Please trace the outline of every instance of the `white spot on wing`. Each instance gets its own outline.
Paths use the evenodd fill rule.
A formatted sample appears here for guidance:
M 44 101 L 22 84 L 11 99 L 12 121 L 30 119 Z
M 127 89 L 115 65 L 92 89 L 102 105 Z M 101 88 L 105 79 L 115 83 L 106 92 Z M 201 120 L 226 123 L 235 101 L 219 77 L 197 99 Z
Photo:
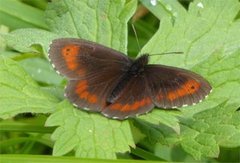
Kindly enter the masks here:
M 87 111 L 89 111 L 91 109 L 84 107 L 83 109 Z
M 48 56 L 50 55 L 49 51 L 50 53 L 50 46 L 52 43 L 52 41 L 51 41 L 47 50 Z
M 73 104 L 73 106 L 77 107 L 79 106 L 75 103 L 71 103 Z
M 51 64 L 54 69 L 55 67 L 55 65 L 53 63 Z
M 119 119 L 119 117 L 111 117 L 114 119 Z M 109 116 L 108 115 L 108 117 L 109 117 Z
M 187 104 L 183 104 L 182 107 L 187 107 L 189 105 Z
M 57 74 L 61 75 L 60 74 L 60 72 L 56 70 L 55 70 Z

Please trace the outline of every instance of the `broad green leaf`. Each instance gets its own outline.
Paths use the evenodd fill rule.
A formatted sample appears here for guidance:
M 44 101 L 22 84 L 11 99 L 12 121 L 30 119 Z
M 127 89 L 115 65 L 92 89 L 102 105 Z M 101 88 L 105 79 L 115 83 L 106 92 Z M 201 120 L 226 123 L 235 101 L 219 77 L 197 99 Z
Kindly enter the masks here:
M 231 134 L 236 134 L 239 129 L 239 123 L 235 119 L 239 119 L 238 114 L 234 111 L 227 113 L 231 105 L 235 105 L 235 109 L 240 106 L 240 81 L 240 66 L 239 62 L 240 58 L 240 35 L 238 35 L 240 27 L 239 21 L 234 19 L 240 8 L 240 3 L 235 0 L 224 1 L 220 0 L 204 1 L 195 1 L 190 4 L 189 11 L 184 17 L 180 16 L 180 19 L 176 19 L 174 26 L 169 18 L 163 18 L 159 30 L 142 50 L 142 53 L 157 53 L 175 51 L 183 51 L 184 55 L 161 55 L 152 57 L 151 63 L 161 63 L 191 69 L 205 77 L 211 84 L 213 88 L 213 92 L 203 102 L 196 105 L 180 109 L 182 113 L 178 115 L 180 123 L 185 119 L 190 119 L 200 112 L 208 111 L 215 107 L 214 112 L 218 115 L 218 108 L 222 108 L 229 116 L 234 117 L 234 123 L 231 124 L 232 128 L 236 128 L 236 130 L 231 130 Z M 180 135 L 165 132 L 166 137 L 162 140 L 164 135 L 161 130 L 156 130 L 156 126 L 148 125 L 153 120 L 148 120 L 146 124 L 138 125 L 142 132 L 148 128 L 148 131 L 144 132 L 150 140 L 157 141 L 158 139 L 161 144 L 165 144 L 167 140 L 173 136 L 172 140 L 179 139 L 178 141 L 167 141 L 169 143 L 173 143 L 180 142 L 186 151 L 196 159 L 200 159 L 206 157 L 217 157 L 219 150 L 219 146 L 223 145 L 226 146 L 226 143 L 222 143 L 218 140 L 216 132 L 211 135 L 207 133 L 203 133 L 195 143 L 190 138 L 196 135 L 199 131 L 186 130 L 182 125 Z M 206 124 L 201 123 L 196 120 L 188 123 L 190 129 L 192 124 L 199 123 L 199 128 L 214 125 L 210 120 Z M 216 125 L 214 130 L 225 132 L 221 125 Z M 160 111 L 155 108 L 155 112 L 145 115 L 150 117 Z M 227 137 L 221 136 L 222 142 L 229 142 Z M 240 146 L 230 142 L 228 147 L 233 147 Z M 224 117 L 218 116 L 220 121 L 224 121 Z M 223 101 L 227 101 L 226 105 L 221 105 Z M 233 136 L 234 141 L 237 141 L 236 136 Z M 159 123 L 161 123 L 161 116 L 159 116 Z M 204 7 L 199 7 L 200 2 Z M 223 113 L 219 109 L 219 114 Z M 203 116 L 201 121 L 205 121 Z M 154 133 L 159 132 L 158 136 Z M 184 136 L 184 141 L 181 140 Z M 200 143 L 200 145 L 195 145 Z
M 53 155 L 58 156 L 63 155 L 69 152 L 74 149 L 76 151 L 75 155 L 77 156 L 95 158 L 116 158 L 115 152 L 125 152 L 130 150 L 129 146 L 135 147 L 134 146 L 131 133 L 128 131 L 130 130 L 129 126 L 128 121 L 121 122 L 114 120 L 108 119 L 99 114 L 89 114 L 86 112 L 79 110 L 75 108 L 70 104 L 65 101 L 58 105 L 56 109 L 57 111 L 49 117 L 46 123 L 47 126 L 60 126 L 56 130 L 52 136 L 52 139 L 57 141 L 54 146 Z
M 227 0 L 229 1 L 221 0 L 197 0 L 190 4 L 187 14 L 183 17 L 178 18 L 173 25 L 172 21 L 168 18 L 163 18 L 159 29 L 149 42 L 146 45 L 142 50 L 141 53 L 158 54 L 164 52 L 179 51 L 185 53 L 181 55 L 178 54 L 162 55 L 151 57 L 151 63 L 160 63 L 186 68 L 190 68 L 197 64 L 207 60 L 210 55 L 214 52 L 223 49 L 226 56 L 231 53 L 240 47 L 240 37 L 235 33 L 239 33 L 240 25 L 240 21 L 233 21 L 239 11 L 240 7 L 240 4 L 238 0 Z M 198 7 L 200 2 L 204 7 Z
M 48 24 L 53 32 L 35 29 L 22 29 L 12 32 L 5 37 L 9 45 L 18 51 L 25 52 L 33 51 L 33 45 L 41 45 L 45 54 L 46 54 L 49 44 L 54 38 L 61 37 L 77 37 L 98 42 L 126 53 L 127 41 L 127 22 L 135 10 L 137 2 L 136 0 L 124 1 L 120 1 L 116 0 L 112 1 L 90 1 L 86 0 L 80 1 L 68 1 L 64 0 L 62 1 L 55 1 L 49 4 L 48 9 L 46 12 L 46 16 Z M 90 132 L 91 136 L 90 141 L 92 142 L 91 147 L 83 141 L 81 146 L 76 151 L 76 156 L 87 157 L 115 158 L 117 152 L 124 152 L 129 151 L 129 145 L 134 146 L 129 125 L 128 122 L 113 121 L 114 126 L 108 125 L 108 127 L 103 129 L 114 130 L 117 124 L 124 134 L 115 134 L 116 137 L 111 140 L 110 139 L 108 145 L 103 141 L 103 137 L 100 131 L 96 134 Z M 77 139 L 80 139 L 81 136 L 85 137 L 89 137 L 89 131 L 84 130 L 82 126 L 87 126 L 88 122 L 83 121 L 80 128 L 75 128 L 75 132 L 79 129 L 82 135 L 78 135 L 73 139 L 67 135 L 58 139 L 58 137 L 54 136 L 52 137 L 56 140 L 56 144 L 54 147 L 54 155 L 60 155 L 65 154 L 69 151 L 73 150 Z M 64 131 L 60 130 L 62 126 L 59 127 L 53 135 L 62 135 L 70 133 L 74 126 L 69 125 L 65 127 Z M 101 118 L 94 118 L 94 124 L 109 124 L 109 119 L 103 117 Z M 52 117 L 57 117 L 65 122 L 64 117 L 69 121 L 69 117 L 65 117 L 63 114 L 53 113 Z M 67 104 L 65 109 L 73 112 L 76 109 Z M 73 123 L 77 120 L 80 120 L 82 113 L 74 119 L 69 123 Z M 85 149 L 88 149 L 95 152 L 86 155 Z M 67 148 L 63 148 L 63 146 L 65 141 L 69 142 Z M 109 152 L 104 153 L 100 146 L 103 146 Z M 92 113 L 84 113 L 88 116 L 96 116 Z M 48 121 L 47 125 L 53 125 L 52 121 Z M 120 143 L 116 144 L 115 140 L 120 140 Z M 63 124 L 54 124 L 57 125 L 65 125 Z M 64 138 L 64 142 L 60 140 Z M 81 113 L 82 111 L 77 111 Z
M 92 41 L 94 41 L 125 53 L 127 52 L 127 22 L 132 15 L 136 7 L 137 0 L 120 0 L 107 1 L 99 0 L 90 0 L 72 1 L 62 0 L 50 4 L 46 13 L 47 21 L 52 31 L 62 36 L 69 37 L 74 37 L 86 39 Z
M 199 67 L 211 67 L 207 74 L 210 80 L 212 80 L 214 88 L 207 102 L 194 106 L 189 107 L 183 110 L 183 114 L 181 116 L 181 123 L 183 123 L 181 130 L 181 144 L 184 149 L 189 153 L 193 155 L 198 160 L 205 157 L 217 157 L 219 153 L 219 146 L 232 147 L 236 147 L 240 146 L 239 137 L 240 139 L 240 114 L 236 111 L 240 105 L 240 99 L 239 101 L 240 93 L 240 63 L 238 62 L 240 59 L 240 49 L 234 53 L 230 55 L 226 56 L 220 55 L 215 54 L 210 57 L 207 62 L 201 64 Z M 223 101 L 226 101 L 223 105 Z
M 59 126 L 53 135 L 53 139 L 57 141 L 53 150 L 53 155 L 63 155 L 74 149 L 75 151 L 75 155 L 81 157 L 108 158 L 116 158 L 116 153 L 120 152 L 122 153 L 130 150 L 129 146 L 134 146 L 134 144 L 130 128 L 128 121 L 121 122 L 107 119 L 101 115 L 92 113 L 87 113 L 81 110 L 77 110 L 71 105 L 62 103 L 58 105 L 60 111 L 53 113 L 47 122 L 47 126 Z M 57 1 L 49 5 L 47 12 L 47 18 L 51 28 L 54 32 L 59 34 L 59 37 L 65 36 L 70 37 L 78 37 L 98 42 L 124 52 L 127 52 L 127 21 L 133 13 L 136 6 L 136 1 L 132 0 L 127 2 L 123 1 L 89 1 L 85 0 L 83 1 Z
M 31 112 L 32 113 L 48 113 L 53 112 L 54 107 L 58 101 L 55 97 L 50 95 L 45 92 L 40 90 L 40 88 L 24 70 L 15 62 L 9 59 L 0 56 L 0 107 L 1 105 L 0 113 L 0 117 L 6 119 L 14 116 L 19 113 Z
M 232 105 L 228 105 L 224 103 L 218 106 L 199 113 L 194 115 L 192 119 L 187 119 L 182 121 L 182 125 L 181 144 L 186 151 L 194 156 L 194 158 L 200 160 L 201 158 L 212 157 L 217 157 L 219 153 L 219 146 L 232 147 L 236 147 L 240 146 L 240 140 L 239 142 L 240 134 L 240 115 L 237 111 L 239 104 Z

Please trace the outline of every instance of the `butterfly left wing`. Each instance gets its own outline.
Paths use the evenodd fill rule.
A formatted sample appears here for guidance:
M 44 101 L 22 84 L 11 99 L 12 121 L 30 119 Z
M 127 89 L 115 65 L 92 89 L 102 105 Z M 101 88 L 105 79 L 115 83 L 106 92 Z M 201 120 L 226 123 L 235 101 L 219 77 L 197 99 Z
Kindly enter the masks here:
M 148 84 L 151 91 L 151 96 L 153 100 L 155 105 L 162 108 L 176 108 L 184 106 L 193 105 L 199 102 L 207 96 L 211 91 L 211 87 L 208 81 L 201 76 L 193 72 L 187 70 L 169 66 L 159 65 L 146 65 L 145 70 L 145 74 L 147 77 Z
M 58 72 L 66 77 L 69 81 L 65 90 L 65 95 L 69 100 L 72 103 L 77 107 L 92 111 L 98 111 L 106 105 L 106 100 L 111 91 L 115 87 L 117 83 L 131 64 L 132 62 L 129 58 L 120 52 L 116 51 L 112 49 L 96 43 L 80 39 L 72 38 L 61 38 L 59 39 L 53 40 L 49 50 L 49 57 L 53 65 Z
M 106 116 L 109 117 L 116 119 L 121 119 L 119 120 L 125 119 L 129 117 L 133 117 L 141 114 L 146 113 L 153 109 L 154 105 L 151 98 L 150 89 L 148 88 L 147 81 L 145 77 L 146 76 L 131 76 L 128 80 L 124 86 L 121 90 L 118 97 L 117 98 L 113 103 L 102 109 L 101 113 Z

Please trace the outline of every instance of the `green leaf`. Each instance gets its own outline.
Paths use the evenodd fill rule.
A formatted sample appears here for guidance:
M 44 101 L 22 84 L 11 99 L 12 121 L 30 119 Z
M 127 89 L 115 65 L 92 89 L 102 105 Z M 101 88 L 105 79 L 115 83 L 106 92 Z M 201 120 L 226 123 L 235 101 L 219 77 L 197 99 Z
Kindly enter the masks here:
M 116 158 L 115 152 L 125 152 L 130 150 L 129 145 L 134 147 L 131 133 L 128 131 L 130 130 L 129 126 L 128 121 L 120 122 L 115 120 L 107 119 L 99 114 L 89 114 L 83 111 L 75 109 L 72 105 L 65 101 L 58 105 L 56 109 L 57 111 L 49 117 L 46 123 L 47 126 L 60 126 L 56 130 L 52 136 L 52 139 L 57 141 L 54 146 L 53 155 L 58 156 L 63 155 L 69 152 L 74 149 L 76 151 L 75 155 L 83 157 L 102 158 Z
M 3 24 L 8 26 L 12 29 L 21 28 L 33 27 L 37 27 L 45 29 L 47 29 L 47 26 L 44 20 L 44 12 L 38 9 L 20 2 L 21 1 L 15 0 L 7 0 L 9 1 L 4 0 L 0 0 L 0 24 Z
M 53 112 L 54 107 L 57 103 L 57 99 L 49 94 L 45 92 L 40 90 L 40 88 L 32 79 L 29 75 L 25 73 L 23 69 L 15 62 L 9 59 L 0 56 L 0 107 L 1 105 L 0 113 L 0 117 L 5 119 L 12 117 L 17 114 L 26 112 L 37 113 L 48 113 Z
M 123 122 L 114 120 L 110 120 L 98 114 L 91 113 L 87 113 L 81 110 L 77 110 L 69 104 L 65 103 L 61 103 L 58 107 L 59 111 L 51 115 L 46 124 L 49 126 L 59 126 L 52 136 L 56 143 L 53 150 L 53 154 L 58 156 L 65 154 L 74 149 L 76 156 L 84 157 L 107 158 L 116 158 L 116 153 L 120 152 L 122 153 L 130 150 L 129 146 L 135 147 L 134 146 L 132 135 L 128 121 Z M 118 50 L 125 52 L 127 51 L 127 21 L 133 13 L 136 6 L 136 1 L 132 0 L 127 2 L 123 1 L 89 1 L 86 0 L 82 1 L 57 1 L 49 5 L 47 12 L 46 11 L 49 25 L 54 32 L 59 34 L 59 37 L 65 36 L 72 37 L 78 37 L 98 42 Z
M 46 14 L 48 23 L 52 31 L 60 35 L 60 36 L 71 37 L 83 38 L 92 41 L 94 41 L 125 53 L 127 52 L 127 22 L 132 15 L 136 7 L 137 0 L 131 0 L 127 1 L 123 0 L 104 1 L 100 0 L 92 0 L 70 1 L 64 0 L 62 1 L 57 1 L 49 5 Z
M 156 110 L 153 110 L 151 114 L 144 115 L 139 117 L 139 119 L 150 122 L 153 124 L 159 124 L 159 123 L 163 125 L 165 125 L 171 128 L 178 134 L 180 133 L 180 128 L 178 119 L 176 117 L 177 113 L 176 111 L 174 115 L 174 112 L 170 113 L 164 110 L 160 110 L 154 109 Z M 160 119 L 158 118 L 161 117 Z
M 144 47 L 141 52 L 142 53 L 158 54 L 163 52 L 167 52 L 176 51 L 184 52 L 184 55 L 175 54 L 152 56 L 151 59 L 151 63 L 161 63 L 186 68 L 190 68 L 201 62 L 206 61 L 211 54 L 216 51 L 223 49 L 224 54 L 227 55 L 235 51 L 239 47 L 240 43 L 240 37 L 236 33 L 240 28 L 240 21 L 233 21 L 239 11 L 240 7 L 240 3 L 236 0 L 227 0 L 229 1 L 221 0 L 197 0 L 190 4 L 188 12 L 185 16 L 181 16 L 177 17 L 174 25 L 171 20 L 167 17 L 161 18 L 161 24 L 159 29 L 149 42 Z M 203 8 L 198 6 L 200 2 L 203 6 Z
M 4 37 L 8 41 L 8 45 L 19 51 L 24 52 L 34 51 L 39 52 L 34 49 L 32 45 L 41 45 L 43 48 L 43 52 L 46 54 L 50 41 L 58 37 L 77 37 L 98 42 L 126 53 L 127 51 L 127 23 L 136 8 L 137 0 L 123 1 L 116 0 L 112 1 L 94 1 L 96 0 L 68 1 L 64 0 L 62 1 L 55 1 L 49 4 L 46 14 L 47 22 L 53 32 L 36 29 L 21 29 L 14 31 Z M 64 104 L 60 103 L 58 107 L 63 111 L 69 113 L 67 114 L 53 113 L 47 123 L 50 126 L 58 125 L 60 126 L 53 134 L 53 138 L 56 142 L 53 151 L 54 155 L 62 155 L 74 149 L 76 151 L 75 155 L 83 157 L 116 158 L 116 153 L 129 151 L 129 146 L 134 146 L 133 140 L 128 121 L 123 122 L 110 120 L 102 116 L 77 110 L 69 104 Z M 56 117 L 62 122 L 68 121 L 67 127 L 65 123 L 54 123 L 56 122 L 52 117 Z M 90 130 L 86 130 L 86 126 L 90 125 L 95 126 Z M 89 142 L 87 144 L 85 138 L 89 138 Z M 112 132 L 107 135 L 102 135 L 110 131 Z M 76 125 L 76 123 L 81 121 L 81 125 Z M 71 135 L 77 132 L 82 134 Z M 82 121 L 86 116 L 88 120 Z M 31 69 L 27 70 L 32 74 Z M 99 125 L 99 129 L 95 127 Z M 79 113 L 76 116 L 75 112 Z
M 240 61 L 240 35 L 238 35 L 240 27 L 240 21 L 234 19 L 240 8 L 240 4 L 237 0 L 221 1 L 215 0 L 211 1 L 203 0 L 199 1 L 197 0 L 190 4 L 188 13 L 184 16 L 179 16 L 176 20 L 174 26 L 170 18 L 163 17 L 160 27 L 158 31 L 142 50 L 142 53 L 156 53 L 176 51 L 183 51 L 184 55 L 177 54 L 153 56 L 151 58 L 151 63 L 161 63 L 169 65 L 191 69 L 205 77 L 211 84 L 213 88 L 213 92 L 201 103 L 181 109 L 182 114 L 178 114 L 180 124 L 185 122 L 185 119 L 189 119 L 187 126 L 181 125 L 180 135 L 174 134 L 170 132 L 163 132 L 163 129 L 157 126 L 149 125 L 152 121 L 156 124 L 157 123 L 150 119 L 144 124 L 136 124 L 153 142 L 159 141 L 162 145 L 169 143 L 174 145 L 178 142 L 182 145 L 186 152 L 192 155 L 196 159 L 200 159 L 206 157 L 217 157 L 219 153 L 219 146 L 235 147 L 240 145 L 236 143 L 239 130 L 239 125 L 240 121 L 238 112 L 231 111 L 227 110 L 234 107 L 235 111 L 240 105 Z M 212 121 L 203 116 L 200 120 L 192 118 L 203 112 L 212 110 L 211 114 L 216 114 L 217 118 L 220 122 L 228 121 L 231 127 L 227 129 L 218 124 L 214 125 L 216 120 Z M 199 133 L 200 128 L 206 128 L 210 125 L 217 132 L 209 134 L 208 132 Z M 231 119 L 227 120 L 219 115 L 225 112 Z M 231 139 L 227 137 L 223 136 L 227 131 L 230 135 L 234 135 Z M 150 117 L 154 114 L 159 111 L 158 110 L 145 116 Z M 191 128 L 197 123 L 196 130 Z M 161 116 L 159 116 L 159 124 L 162 121 Z M 227 105 L 221 105 L 225 100 Z M 199 7 L 200 2 L 204 7 Z M 222 136 L 218 137 L 220 131 Z M 168 141 L 171 137 L 173 141 Z
M 40 45 L 43 47 L 43 51 L 46 57 L 47 53 L 47 51 L 49 47 L 50 42 L 54 39 L 57 38 L 58 35 L 55 34 L 51 32 L 43 30 L 31 28 L 25 28 L 23 29 L 19 29 L 9 33 L 10 34 L 4 35 L 3 35 L 6 40 L 8 45 L 18 51 L 23 52 L 32 52 L 39 53 L 39 51 L 35 49 L 34 49 L 33 45 Z
M 25 59 L 20 61 L 21 66 L 25 69 L 26 72 L 31 75 L 32 78 L 38 82 L 43 83 L 50 85 L 55 85 L 59 86 L 63 80 L 63 78 L 56 73 L 53 69 L 49 62 L 44 59 L 40 58 L 28 58 L 30 59 Z
M 189 153 L 193 155 L 196 159 L 200 160 L 201 158 L 210 157 L 217 157 L 219 153 L 219 145 L 227 147 L 236 147 L 240 146 L 240 140 L 239 142 L 240 132 L 240 113 L 235 111 L 239 108 L 239 104 L 231 105 L 227 105 L 226 103 L 222 103 L 222 104 L 218 106 L 199 113 L 194 115 L 192 119 L 186 119 L 182 121 L 182 125 L 181 144 L 184 149 Z
M 207 74 L 209 78 L 213 83 L 214 88 L 207 102 L 194 106 L 189 107 L 183 110 L 184 115 L 181 115 L 181 123 L 183 123 L 182 127 L 181 142 L 182 147 L 189 153 L 193 155 L 198 160 L 205 157 L 217 157 L 219 153 L 219 146 L 232 147 L 236 147 L 240 146 L 239 138 L 240 136 L 240 114 L 236 111 L 240 105 L 239 96 L 240 98 L 240 63 L 238 62 L 240 59 L 240 49 L 234 53 L 230 55 L 226 56 L 216 54 L 209 57 L 208 61 L 201 64 L 199 67 L 211 67 Z M 222 101 L 226 101 L 226 102 L 222 104 Z
M 149 10 L 160 20 L 167 17 L 169 18 L 174 22 L 176 18 L 179 19 L 179 17 L 183 17 L 187 13 L 186 11 L 181 5 L 178 1 L 174 0 L 164 0 L 158 1 L 157 0 L 156 5 L 151 4 L 151 1 L 147 0 L 140 0 L 141 3 Z

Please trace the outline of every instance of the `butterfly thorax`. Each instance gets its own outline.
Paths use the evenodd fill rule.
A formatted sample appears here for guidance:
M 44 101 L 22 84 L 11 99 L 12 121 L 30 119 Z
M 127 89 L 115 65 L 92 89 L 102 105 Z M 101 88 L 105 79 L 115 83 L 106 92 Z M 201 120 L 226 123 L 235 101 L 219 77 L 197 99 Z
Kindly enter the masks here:
M 145 65 L 147 65 L 149 60 L 149 54 L 144 54 L 138 58 L 135 60 L 134 60 L 127 73 L 129 73 L 131 75 L 137 76 L 142 74 L 144 70 Z
M 144 54 L 132 62 L 132 63 L 129 67 L 125 74 L 124 74 L 120 80 L 117 84 L 116 86 L 112 91 L 110 95 L 107 100 L 107 103 L 110 104 L 115 102 L 121 94 L 122 90 L 131 79 L 137 77 L 141 77 L 144 71 L 144 68 L 145 66 L 148 62 L 149 56 L 148 54 Z

